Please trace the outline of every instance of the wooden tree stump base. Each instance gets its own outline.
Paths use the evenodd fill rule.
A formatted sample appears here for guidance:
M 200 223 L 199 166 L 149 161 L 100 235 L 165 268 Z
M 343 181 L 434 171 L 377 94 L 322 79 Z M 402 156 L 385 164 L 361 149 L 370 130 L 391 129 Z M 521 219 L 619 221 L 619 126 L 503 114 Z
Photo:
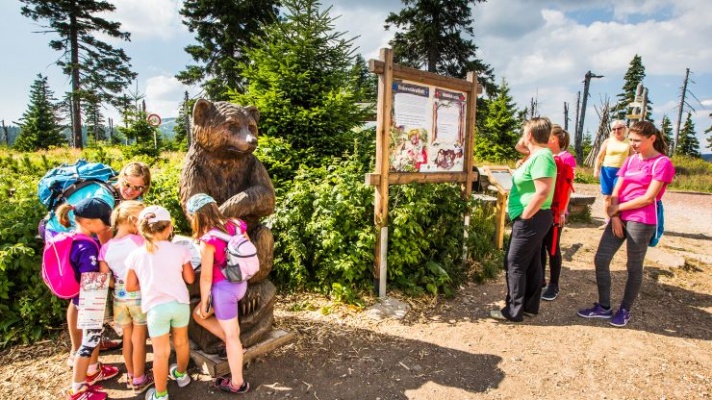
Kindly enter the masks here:
M 266 337 L 256 344 L 246 349 L 243 355 L 243 365 L 250 361 L 275 349 L 292 342 L 297 338 L 295 333 L 282 330 L 272 330 Z M 190 356 L 194 363 L 201 368 L 202 372 L 209 375 L 214 378 L 226 375 L 230 373 L 229 365 L 227 360 L 222 360 L 215 354 L 209 354 L 202 352 L 193 342 L 191 344 Z

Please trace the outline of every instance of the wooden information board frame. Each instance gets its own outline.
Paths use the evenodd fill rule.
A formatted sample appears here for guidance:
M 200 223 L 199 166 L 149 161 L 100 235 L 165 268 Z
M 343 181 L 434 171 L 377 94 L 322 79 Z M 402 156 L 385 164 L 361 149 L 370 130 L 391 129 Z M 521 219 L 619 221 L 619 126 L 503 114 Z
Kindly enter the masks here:
M 485 166 L 481 168 L 482 173 L 488 176 L 490 184 L 497 191 L 497 198 L 495 214 L 495 227 L 494 244 L 499 249 L 503 248 L 504 229 L 506 220 L 507 201 L 511 190 L 513 170 L 506 166 Z
M 379 60 L 369 60 L 369 71 L 378 75 L 376 159 L 375 173 L 367 174 L 365 178 L 366 184 L 375 187 L 374 220 L 377 230 L 374 264 L 374 286 L 380 298 L 386 296 L 388 225 L 388 206 L 389 186 L 393 184 L 462 182 L 462 196 L 466 199 L 470 198 L 474 178 L 476 174 L 473 170 L 473 155 L 476 102 L 477 95 L 481 90 L 475 72 L 469 72 L 466 80 L 448 77 L 416 69 L 394 64 L 392 49 L 384 48 L 380 50 Z M 394 96 L 393 85 L 395 80 L 402 80 L 435 87 L 439 89 L 459 91 L 465 93 L 464 150 L 464 170 L 456 172 L 390 172 L 390 136 L 393 119 Z M 466 214 L 464 220 L 465 230 L 469 224 L 469 214 Z

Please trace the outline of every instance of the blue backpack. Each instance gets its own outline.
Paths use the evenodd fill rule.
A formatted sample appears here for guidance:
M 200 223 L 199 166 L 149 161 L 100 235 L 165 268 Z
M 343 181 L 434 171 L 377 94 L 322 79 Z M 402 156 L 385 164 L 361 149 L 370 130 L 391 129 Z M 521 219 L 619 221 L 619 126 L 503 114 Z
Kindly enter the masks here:
M 119 200 L 119 194 L 108 181 L 118 176 L 117 172 L 107 165 L 100 163 L 90 163 L 85 160 L 81 159 L 74 164 L 63 164 L 47 172 L 40 180 L 38 184 L 38 196 L 42 204 L 51 212 L 59 205 L 66 201 L 69 196 L 75 192 L 89 185 L 96 184 L 103 186 L 112 194 L 115 199 Z

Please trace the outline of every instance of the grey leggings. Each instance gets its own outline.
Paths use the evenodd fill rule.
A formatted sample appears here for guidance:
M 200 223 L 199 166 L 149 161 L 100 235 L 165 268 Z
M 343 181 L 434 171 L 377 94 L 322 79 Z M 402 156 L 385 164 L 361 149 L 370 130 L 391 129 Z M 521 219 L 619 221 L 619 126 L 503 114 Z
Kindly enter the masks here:
M 624 223 L 624 238 L 617 238 L 612 231 L 612 222 L 607 225 L 601 239 L 594 259 L 599 299 L 599 303 L 602 307 L 611 308 L 611 281 L 610 264 L 614 255 L 625 241 L 626 242 L 627 260 L 626 266 L 628 275 L 621 307 L 629 311 L 641 289 L 643 274 L 643 264 L 649 243 L 656 228 L 655 226 L 631 221 Z

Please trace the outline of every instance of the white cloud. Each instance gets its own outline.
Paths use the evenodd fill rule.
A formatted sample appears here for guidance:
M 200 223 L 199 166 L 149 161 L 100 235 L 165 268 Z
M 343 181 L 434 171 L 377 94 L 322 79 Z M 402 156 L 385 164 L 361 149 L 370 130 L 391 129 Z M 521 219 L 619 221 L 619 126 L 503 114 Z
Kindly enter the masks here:
M 108 17 L 111 19 L 122 23 L 121 29 L 131 33 L 132 40 L 148 40 L 158 38 L 163 40 L 167 40 L 188 29 L 182 25 L 179 11 L 182 6 L 182 2 L 178 0 L 113 0 L 117 10 Z
M 178 112 L 177 108 L 183 99 L 184 93 L 188 88 L 180 82 L 173 76 L 167 75 L 159 75 L 148 78 L 146 81 L 145 100 L 146 99 L 147 112 L 151 113 L 155 113 L 164 118 L 177 116 Z

